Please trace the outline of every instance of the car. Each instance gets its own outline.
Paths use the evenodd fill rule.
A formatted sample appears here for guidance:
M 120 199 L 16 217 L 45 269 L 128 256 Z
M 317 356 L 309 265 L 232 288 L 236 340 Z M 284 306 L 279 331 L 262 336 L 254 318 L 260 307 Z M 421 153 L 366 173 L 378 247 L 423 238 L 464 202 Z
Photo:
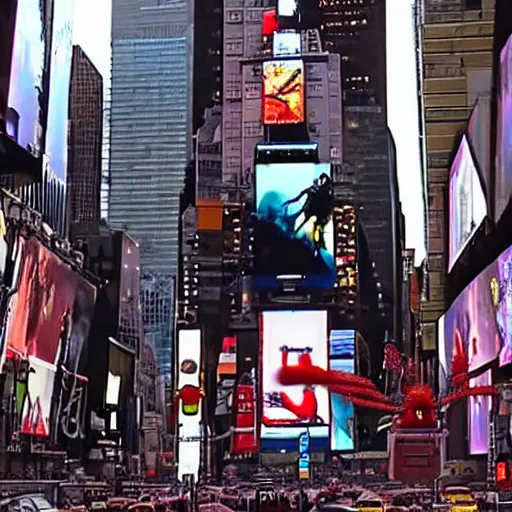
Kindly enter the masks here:
M 28 494 L 15 497 L 10 497 L 0 501 L 0 512 L 58 512 L 57 510 L 48 500 L 43 494 Z

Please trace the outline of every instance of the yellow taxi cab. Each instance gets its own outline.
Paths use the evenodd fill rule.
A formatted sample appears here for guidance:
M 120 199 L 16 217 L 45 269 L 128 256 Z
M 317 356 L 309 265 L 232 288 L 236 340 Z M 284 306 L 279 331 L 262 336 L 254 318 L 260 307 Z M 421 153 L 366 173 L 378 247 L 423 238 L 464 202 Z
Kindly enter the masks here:
M 451 504 L 451 512 L 478 512 L 478 505 L 471 493 L 471 491 L 468 487 L 458 486 L 454 486 L 452 487 L 447 487 L 441 492 L 442 497 L 446 503 Z
M 383 500 L 376 496 L 361 496 L 356 502 L 354 506 L 359 512 L 385 512 L 385 506 Z

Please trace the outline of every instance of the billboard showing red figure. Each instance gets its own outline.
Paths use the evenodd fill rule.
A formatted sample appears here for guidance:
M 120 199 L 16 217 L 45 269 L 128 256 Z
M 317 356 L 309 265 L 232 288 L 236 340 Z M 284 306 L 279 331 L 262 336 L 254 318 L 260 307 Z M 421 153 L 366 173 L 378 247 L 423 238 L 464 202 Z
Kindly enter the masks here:
M 67 265 L 35 238 L 29 238 L 24 244 L 21 262 L 21 271 L 17 292 L 9 306 L 6 335 L 7 356 L 14 355 L 25 359 L 31 356 L 53 365 L 59 362 L 72 374 L 83 374 L 87 360 L 87 341 L 94 310 L 96 291 L 95 287 Z M 69 330 L 67 336 L 61 336 L 63 317 L 69 313 Z

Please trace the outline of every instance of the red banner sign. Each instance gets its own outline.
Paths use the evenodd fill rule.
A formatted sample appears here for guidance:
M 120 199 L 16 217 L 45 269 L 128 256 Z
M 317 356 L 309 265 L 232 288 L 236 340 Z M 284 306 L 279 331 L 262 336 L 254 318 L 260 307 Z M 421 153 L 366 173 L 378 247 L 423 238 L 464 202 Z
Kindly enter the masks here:
M 253 385 L 239 385 L 236 389 L 233 406 L 235 413 L 235 429 L 232 435 L 231 452 L 234 455 L 253 453 L 258 453 L 258 444 L 256 424 L 256 409 L 255 390 Z

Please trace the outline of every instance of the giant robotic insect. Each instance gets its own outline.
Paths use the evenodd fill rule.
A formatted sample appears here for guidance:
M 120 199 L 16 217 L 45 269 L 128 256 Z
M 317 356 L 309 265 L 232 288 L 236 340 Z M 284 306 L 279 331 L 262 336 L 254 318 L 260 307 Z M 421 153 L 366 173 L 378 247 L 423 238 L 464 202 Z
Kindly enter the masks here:
M 281 393 L 281 400 L 283 407 L 294 413 L 299 419 L 314 418 L 317 409 L 313 386 L 318 385 L 325 386 L 332 393 L 343 395 L 356 406 L 380 410 L 398 416 L 394 428 L 403 429 L 431 429 L 437 427 L 438 409 L 469 396 L 494 396 L 499 394 L 495 386 L 481 386 L 470 388 L 469 383 L 469 365 L 461 335 L 457 330 L 455 334 L 456 349 L 451 365 L 452 375 L 451 379 L 453 392 L 437 400 L 433 391 L 428 385 L 413 383 L 405 387 L 403 403 L 395 404 L 385 395 L 378 391 L 375 385 L 370 380 L 346 372 L 327 370 L 314 365 L 309 352 L 305 350 L 298 358 L 298 365 L 288 365 L 288 349 L 282 346 L 282 365 L 277 374 L 277 379 L 283 386 L 304 385 L 303 402 L 299 404 L 293 403 L 285 393 Z

